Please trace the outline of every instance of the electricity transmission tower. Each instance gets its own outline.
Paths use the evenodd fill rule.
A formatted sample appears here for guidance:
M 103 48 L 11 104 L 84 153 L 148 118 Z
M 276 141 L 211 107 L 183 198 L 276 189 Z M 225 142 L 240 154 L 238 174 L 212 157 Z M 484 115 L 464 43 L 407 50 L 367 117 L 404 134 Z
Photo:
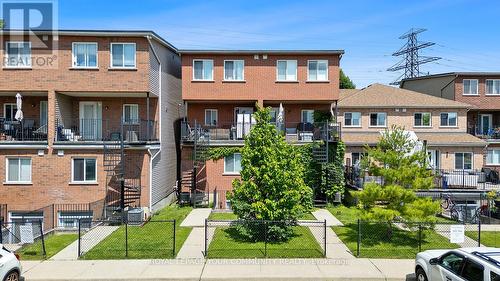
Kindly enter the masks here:
M 391 67 L 386 70 L 389 71 L 398 71 L 404 69 L 404 73 L 397 78 L 396 81 L 391 83 L 393 85 L 399 85 L 402 79 L 410 78 L 419 77 L 421 73 L 419 67 L 422 63 L 423 64 L 431 62 L 441 59 L 440 57 L 436 57 L 420 56 L 419 52 L 421 49 L 429 47 L 436 43 L 430 42 L 421 42 L 417 40 L 417 35 L 423 32 L 427 29 L 419 28 L 412 28 L 407 32 L 400 36 L 399 39 L 406 39 L 407 41 L 405 45 L 397 51 L 391 55 L 396 57 L 403 56 L 405 57 L 397 63 Z

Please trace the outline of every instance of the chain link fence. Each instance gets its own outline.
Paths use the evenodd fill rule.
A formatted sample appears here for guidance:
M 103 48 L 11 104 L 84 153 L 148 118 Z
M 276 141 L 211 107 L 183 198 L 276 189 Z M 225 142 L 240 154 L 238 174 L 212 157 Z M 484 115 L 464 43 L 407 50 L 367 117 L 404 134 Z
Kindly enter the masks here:
M 420 222 L 399 222 L 395 221 L 389 222 L 357 220 L 357 224 L 353 225 L 356 229 L 351 229 L 351 235 L 356 235 L 356 257 L 368 257 L 375 258 L 379 257 L 404 258 L 414 258 L 417 253 L 423 251 L 433 249 L 452 249 L 462 247 L 476 247 L 481 246 L 481 224 L 462 224 L 455 222 L 440 222 L 436 223 Z M 454 234 L 458 231 L 458 235 Z
M 205 220 L 205 244 L 204 255 L 208 258 L 318 258 L 326 256 L 326 221 L 301 221 L 295 222 L 275 221 L 253 220 Z
M 25 257 L 29 259 L 30 257 L 35 258 L 46 258 L 46 251 L 43 228 L 43 220 L 17 220 L 12 222 L 0 222 L 1 228 L 0 243 L 9 250 L 15 252 L 20 253 Z
M 136 259 L 159 258 L 171 258 L 175 257 L 176 249 L 175 245 L 176 241 L 176 220 L 158 220 L 126 222 L 118 221 L 90 221 L 81 219 L 79 222 L 78 235 L 78 256 L 82 259 Z

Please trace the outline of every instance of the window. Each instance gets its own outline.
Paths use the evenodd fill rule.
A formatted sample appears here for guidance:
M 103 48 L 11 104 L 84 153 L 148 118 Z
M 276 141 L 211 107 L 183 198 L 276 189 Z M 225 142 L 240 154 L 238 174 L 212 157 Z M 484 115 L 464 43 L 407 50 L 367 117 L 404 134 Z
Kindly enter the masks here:
M 215 109 L 205 109 L 205 125 L 210 126 L 216 126 L 218 121 L 218 111 Z
M 304 123 L 313 123 L 314 121 L 314 110 L 302 110 L 301 113 L 301 122 Z
M 4 105 L 4 115 L 5 121 L 15 121 L 15 116 L 17 109 L 17 105 L 14 103 L 7 103 L 5 104 Z
M 414 116 L 414 126 L 417 127 L 430 127 L 431 125 L 431 113 L 415 113 Z
M 370 126 L 375 127 L 385 127 L 386 125 L 386 113 L 371 113 L 370 116 Z
M 484 267 L 474 262 L 469 259 L 465 259 L 465 264 L 463 268 L 461 276 L 466 280 L 483 281 L 484 279 Z
M 309 61 L 308 62 L 308 81 L 327 81 L 328 79 L 328 61 L 326 60 L 311 60 Z
M 344 125 L 347 127 L 360 127 L 361 125 L 361 113 L 359 112 L 348 112 L 344 113 Z
M 478 80 L 476 79 L 463 79 L 463 95 L 478 95 Z
M 490 280 L 493 281 L 500 281 L 500 274 L 494 273 L 496 272 L 491 271 L 490 274 Z
M 31 183 L 31 158 L 7 158 L 7 174 L 6 178 L 8 183 Z
M 227 155 L 224 159 L 224 173 L 229 173 L 236 174 L 240 172 L 241 170 L 241 154 L 239 153 L 235 153 L 235 154 L 228 156 Z
M 97 67 L 97 43 L 73 43 L 73 67 L 92 68 Z
M 124 104 L 123 107 L 123 122 L 126 124 L 138 124 L 139 122 L 139 110 L 138 112 L 139 107 L 138 104 Z
M 228 60 L 224 61 L 224 80 L 233 81 L 243 81 L 244 79 L 244 61 L 242 60 Z
M 193 63 L 194 70 L 193 77 L 194 80 L 213 80 L 213 60 L 194 60 Z
M 83 228 L 90 228 L 92 219 L 92 211 L 75 212 L 67 211 L 62 211 L 58 213 L 58 226 L 62 228 L 78 228 L 78 221 L 80 220 L 81 224 L 80 227 Z
M 464 262 L 464 258 L 461 256 L 454 253 L 448 253 L 442 257 L 439 263 L 442 266 L 453 273 L 459 275 L 461 271 L 463 262 Z
M 488 150 L 487 153 L 486 161 L 488 165 L 500 165 L 500 150 L 496 149 L 490 149 L 492 150 Z
M 278 60 L 277 63 L 277 80 L 280 81 L 297 81 L 297 61 L 295 60 Z
M 96 182 L 97 180 L 96 175 L 97 177 L 97 167 L 95 158 L 74 158 L 72 168 L 72 182 Z
M 6 42 L 6 66 L 11 67 L 31 67 L 31 42 Z
M 445 127 L 453 127 L 457 126 L 457 113 L 455 112 L 449 112 L 447 113 L 441 113 L 440 116 L 440 126 Z
M 136 68 L 136 43 L 111 43 L 111 66 L 119 68 Z
M 455 153 L 455 169 L 464 170 L 468 170 L 472 169 L 473 165 L 473 154 L 468 152 L 462 152 L 460 153 Z
M 364 153 L 356 152 L 353 152 L 351 153 L 352 157 L 351 162 L 352 160 L 351 164 L 354 165 L 359 165 L 359 164 L 361 160 L 364 156 Z
M 500 79 L 490 79 L 486 80 L 486 94 L 489 95 L 500 95 Z

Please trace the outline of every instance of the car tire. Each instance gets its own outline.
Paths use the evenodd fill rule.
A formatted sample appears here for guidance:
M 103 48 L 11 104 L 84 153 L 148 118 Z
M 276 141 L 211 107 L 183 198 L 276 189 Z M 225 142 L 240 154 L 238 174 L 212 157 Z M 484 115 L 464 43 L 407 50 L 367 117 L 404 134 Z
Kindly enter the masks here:
M 416 271 L 416 280 L 419 281 L 428 281 L 428 279 L 426 275 L 424 270 L 422 268 L 418 268 Z
M 18 281 L 20 280 L 20 276 L 18 272 L 16 271 L 12 271 L 8 273 L 5 277 L 3 281 Z

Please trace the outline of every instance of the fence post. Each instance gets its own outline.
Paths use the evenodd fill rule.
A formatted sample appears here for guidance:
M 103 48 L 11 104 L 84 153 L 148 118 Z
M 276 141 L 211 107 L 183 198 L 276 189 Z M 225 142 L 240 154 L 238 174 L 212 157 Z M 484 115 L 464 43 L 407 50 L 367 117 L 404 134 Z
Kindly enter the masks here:
M 264 256 L 267 257 L 267 244 L 268 236 L 267 238 L 268 234 L 267 236 L 268 228 L 267 221 L 264 221 L 264 231 L 265 229 L 264 233 L 265 243 Z
M 482 246 L 481 245 L 481 221 L 479 218 L 478 223 L 478 247 Z
M 208 254 L 207 252 L 208 246 L 207 248 L 208 240 L 208 219 L 205 219 L 205 233 L 204 250 L 204 255 L 206 258 Z
M 418 224 L 418 251 L 421 252 L 422 238 L 422 228 L 421 224 Z
M 176 248 L 176 221 L 174 218 L 173 223 L 173 258 L 175 258 Z
M 42 251 L 44 258 L 46 255 L 46 251 L 44 238 L 43 227 L 43 220 L 39 220 L 39 224 L 41 233 Z
M 81 218 L 78 218 L 78 257 L 82 256 L 81 255 Z
M 2 214 L 0 213 L 0 244 L 3 244 L 3 230 L 4 226 L 3 217 L 1 216 Z
M 326 227 L 327 229 L 327 222 L 325 218 L 324 223 L 324 256 L 326 259 L 327 253 L 327 232 Z
M 125 254 L 127 258 L 128 256 L 128 220 L 126 220 L 125 223 Z
M 357 246 L 357 255 L 355 256 L 359 257 L 360 255 L 360 251 L 361 235 L 361 226 L 360 219 L 357 220 L 358 225 L 358 229 Z

